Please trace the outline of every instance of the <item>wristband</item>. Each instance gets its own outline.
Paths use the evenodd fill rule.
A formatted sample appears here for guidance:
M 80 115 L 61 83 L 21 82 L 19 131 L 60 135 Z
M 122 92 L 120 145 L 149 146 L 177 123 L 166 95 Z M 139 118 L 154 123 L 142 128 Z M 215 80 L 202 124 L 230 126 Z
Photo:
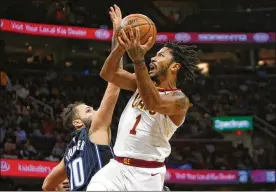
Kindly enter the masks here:
M 133 64 L 145 64 L 145 60 L 140 60 L 138 61 L 133 61 Z

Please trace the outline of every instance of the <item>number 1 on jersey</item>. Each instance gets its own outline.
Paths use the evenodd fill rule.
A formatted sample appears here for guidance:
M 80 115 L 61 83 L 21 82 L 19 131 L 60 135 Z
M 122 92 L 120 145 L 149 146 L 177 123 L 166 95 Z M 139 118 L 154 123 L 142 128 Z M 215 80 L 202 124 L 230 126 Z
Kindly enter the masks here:
M 141 114 L 137 116 L 136 119 L 135 123 L 131 130 L 130 129 L 130 134 L 135 135 L 136 135 L 136 129 L 141 119 Z

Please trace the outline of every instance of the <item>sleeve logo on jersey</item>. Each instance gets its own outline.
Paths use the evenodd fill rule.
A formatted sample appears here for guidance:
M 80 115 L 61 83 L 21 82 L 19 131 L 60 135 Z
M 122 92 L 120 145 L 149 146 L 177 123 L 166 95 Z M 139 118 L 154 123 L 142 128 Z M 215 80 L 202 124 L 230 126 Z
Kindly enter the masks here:
M 150 114 L 151 115 L 155 115 L 156 113 L 157 112 L 147 110 L 144 104 L 144 103 L 141 98 L 138 92 L 134 99 L 132 105 L 133 108 L 136 108 L 146 112 Z

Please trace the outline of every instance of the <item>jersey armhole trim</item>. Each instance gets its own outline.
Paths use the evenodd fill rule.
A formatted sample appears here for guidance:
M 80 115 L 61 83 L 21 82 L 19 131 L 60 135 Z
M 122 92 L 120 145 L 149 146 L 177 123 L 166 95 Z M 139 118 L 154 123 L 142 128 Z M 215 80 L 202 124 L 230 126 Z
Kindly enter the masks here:
M 183 119 L 180 124 L 181 125 L 177 125 L 173 122 L 169 116 L 166 117 L 169 119 L 170 123 L 172 123 L 175 127 L 176 125 L 176 130 L 177 129 L 184 123 L 186 117 L 185 115 Z

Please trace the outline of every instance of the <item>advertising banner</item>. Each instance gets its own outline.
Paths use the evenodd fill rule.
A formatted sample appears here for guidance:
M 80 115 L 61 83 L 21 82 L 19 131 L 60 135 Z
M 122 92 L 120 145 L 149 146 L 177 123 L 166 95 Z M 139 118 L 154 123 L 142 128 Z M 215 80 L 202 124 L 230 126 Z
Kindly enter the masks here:
M 235 170 L 226 171 L 224 170 L 182 170 L 168 169 L 166 174 L 165 181 L 168 183 L 189 184 L 232 184 L 239 183 L 240 179 L 239 171 Z
M 85 39 L 97 40 L 106 41 L 111 41 L 112 37 L 112 30 L 92 28 L 87 28 L 71 26 L 65 26 L 44 24 L 40 24 L 23 22 L 11 20 L 4 19 L 0 19 L 0 27 L 2 31 L 18 33 L 32 35 L 45 36 L 60 37 L 64 38 Z M 222 44 L 237 43 L 271 43 L 275 42 L 275 33 L 271 32 L 271 33 L 260 32 L 254 33 L 245 33 L 241 32 L 231 33 L 220 33 L 212 32 L 208 33 L 194 32 L 159 32 L 157 36 L 157 42 L 175 41 L 189 44 L 190 43 L 206 43 L 211 44 L 218 43 Z
M 234 184 L 257 183 L 274 183 L 276 182 L 275 177 L 275 170 L 254 170 L 250 171 L 236 170 L 183 170 L 171 169 L 167 169 L 165 180 L 166 183 L 190 184 Z
M 227 131 L 238 131 L 236 130 L 244 131 L 248 131 L 253 129 L 253 120 L 252 116 L 223 116 L 219 117 L 216 117 L 212 118 L 213 124 L 213 128 L 217 131 L 222 131 L 220 132 Z
M 1 163 L 1 176 L 23 177 L 45 178 L 50 172 L 57 164 L 57 162 L 38 161 L 26 160 L 3 159 L 0 159 Z
M 276 183 L 276 179 L 275 175 L 276 171 L 274 170 L 252 170 L 250 176 L 253 183 Z
M 165 180 L 166 183 L 191 184 L 227 184 L 250 183 L 250 182 L 257 183 L 275 183 L 275 170 L 254 170 L 250 171 L 228 170 L 189 170 L 171 169 L 167 169 Z M 1 169 L 0 173 L 1 177 L 20 177 L 41 178 L 45 178 L 50 172 L 59 162 L 38 161 L 26 160 L 0 159 L 1 165 Z

